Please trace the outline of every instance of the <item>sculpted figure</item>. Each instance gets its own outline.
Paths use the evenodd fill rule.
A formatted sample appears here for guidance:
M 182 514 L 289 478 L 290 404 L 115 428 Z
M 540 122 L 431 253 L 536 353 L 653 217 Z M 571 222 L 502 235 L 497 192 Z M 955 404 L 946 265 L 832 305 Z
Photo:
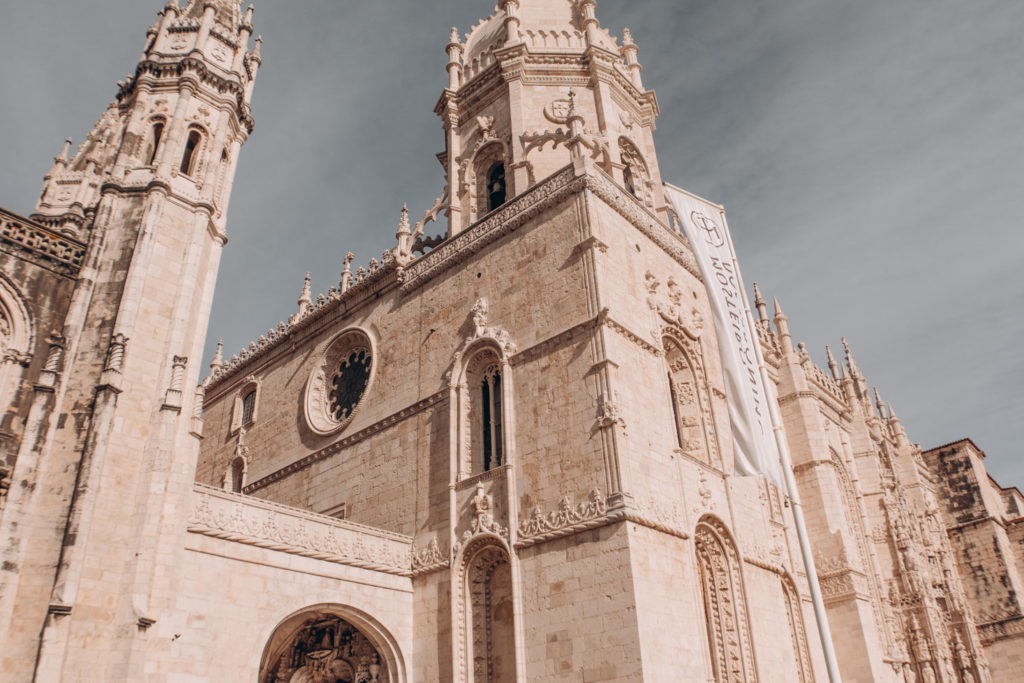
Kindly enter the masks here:
M 493 512 L 492 514 L 493 500 L 491 495 L 485 493 L 483 483 L 478 483 L 476 487 L 476 493 L 473 499 L 473 506 L 475 518 L 475 522 L 478 529 L 489 529 L 493 527 Z

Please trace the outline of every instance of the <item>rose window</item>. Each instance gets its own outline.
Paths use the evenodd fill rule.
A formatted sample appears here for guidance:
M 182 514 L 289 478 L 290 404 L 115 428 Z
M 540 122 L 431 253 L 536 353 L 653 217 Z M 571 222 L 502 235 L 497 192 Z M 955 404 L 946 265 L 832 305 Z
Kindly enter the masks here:
M 305 401 L 306 424 L 317 434 L 326 435 L 338 431 L 350 422 L 365 397 L 373 376 L 373 353 L 370 340 L 361 330 L 348 330 L 331 341 L 315 365 L 307 385 Z
M 368 350 L 358 350 L 350 353 L 341 363 L 332 380 L 329 398 L 331 414 L 335 420 L 343 421 L 348 419 L 359 402 L 368 384 L 372 359 Z

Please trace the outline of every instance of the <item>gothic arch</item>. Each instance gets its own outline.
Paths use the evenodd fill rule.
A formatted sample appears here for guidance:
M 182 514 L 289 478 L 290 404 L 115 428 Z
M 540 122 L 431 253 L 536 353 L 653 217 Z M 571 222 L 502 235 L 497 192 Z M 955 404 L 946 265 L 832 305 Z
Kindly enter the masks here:
M 676 326 L 669 326 L 662 329 L 662 342 L 667 371 L 679 448 L 687 455 L 712 466 L 720 466 L 716 431 L 709 387 L 707 380 L 699 338 L 693 337 L 688 331 Z
M 649 206 L 653 204 L 652 185 L 652 175 L 648 165 L 638 146 L 631 140 L 622 135 L 618 140 L 620 161 L 623 166 L 623 183 L 627 190 L 643 203 Z
M 193 122 L 186 128 L 183 141 L 178 156 L 180 163 L 177 169 L 179 173 L 196 180 L 200 179 L 205 169 L 207 152 L 212 143 L 210 133 L 205 127 Z
M 475 331 L 454 354 L 449 379 L 450 418 L 453 425 L 451 451 L 454 456 L 454 480 L 458 481 L 512 461 L 514 442 L 513 386 L 510 357 L 516 350 L 507 332 L 500 328 L 487 326 L 487 301 L 481 298 L 474 306 L 470 316 Z M 487 442 L 485 434 L 489 435 L 491 461 L 485 459 Z M 489 411 L 485 411 L 485 400 Z
M 455 673 L 461 683 L 511 683 L 517 680 L 516 669 L 516 630 L 511 555 L 502 539 L 488 534 L 479 536 L 464 547 L 459 555 L 456 589 L 458 593 L 457 620 L 454 634 L 457 643 Z
M 0 405 L 10 405 L 23 372 L 22 368 L 30 362 L 35 343 L 35 335 L 31 317 L 18 288 L 4 276 L 0 274 Z
M 757 680 L 742 572 L 742 561 L 733 537 L 721 520 L 708 514 L 697 523 L 694 534 L 698 571 L 702 593 L 713 675 L 716 683 L 753 683 Z
M 146 124 L 146 128 L 139 140 L 141 157 L 140 160 L 144 166 L 152 166 L 156 164 L 159 156 L 161 142 L 165 141 L 166 137 L 167 118 L 163 115 L 159 114 L 150 117 Z
M 801 601 L 794 581 L 788 572 L 783 572 L 780 577 L 790 630 L 794 659 L 800 683 L 807 683 L 814 680 L 811 664 Z
M 512 185 L 513 177 L 511 170 L 512 155 L 508 144 L 502 138 L 490 137 L 481 141 L 480 147 L 469 157 L 464 174 L 464 185 L 468 201 L 467 206 L 470 212 L 469 223 L 475 222 L 478 218 L 489 212 L 487 191 L 488 175 L 496 164 L 501 163 L 505 167 L 506 201 L 515 196 Z
M 853 482 L 848 470 L 838 453 L 830 447 L 830 463 L 834 471 L 843 506 L 845 523 L 857 551 L 851 568 L 861 571 L 867 578 L 870 590 L 870 597 L 874 615 L 876 628 L 887 648 L 891 648 L 893 643 L 893 635 L 885 622 L 881 588 L 876 574 L 872 567 L 871 555 L 868 543 L 869 536 Z
M 352 683 L 407 683 L 405 664 L 396 640 L 376 619 L 358 609 L 337 603 L 322 603 L 294 612 L 279 622 L 265 638 L 259 669 L 258 683 L 274 683 L 300 681 L 304 683 L 323 680 L 344 681 L 350 674 Z M 329 672 L 335 673 L 335 678 L 314 678 Z

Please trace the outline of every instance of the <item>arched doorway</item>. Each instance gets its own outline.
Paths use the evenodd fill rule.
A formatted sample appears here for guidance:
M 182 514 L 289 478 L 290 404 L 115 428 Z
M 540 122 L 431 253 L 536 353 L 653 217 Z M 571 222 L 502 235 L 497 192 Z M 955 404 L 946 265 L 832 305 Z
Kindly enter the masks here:
M 260 668 L 259 683 L 402 683 L 402 678 L 394 672 L 398 664 L 387 639 L 354 613 L 341 606 L 322 605 L 298 613 L 287 619 L 276 629 L 264 650 Z

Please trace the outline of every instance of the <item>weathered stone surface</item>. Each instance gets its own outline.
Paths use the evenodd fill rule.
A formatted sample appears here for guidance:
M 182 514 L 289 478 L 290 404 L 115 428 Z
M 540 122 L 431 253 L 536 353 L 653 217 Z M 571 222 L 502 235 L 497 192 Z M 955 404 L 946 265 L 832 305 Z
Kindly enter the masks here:
M 729 410 L 709 301 L 687 241 L 664 199 L 653 138 L 657 99 L 644 87 L 632 35 L 615 38 L 598 24 L 593 0 L 501 0 L 493 15 L 447 45 L 449 81 L 436 107 L 445 127 L 447 188 L 416 224 L 403 209 L 393 249 L 359 267 L 349 253 L 340 285 L 316 296 L 307 275 L 294 314 L 227 359 L 219 348 L 210 376 L 199 382 L 201 354 L 239 148 L 254 128 L 249 103 L 261 56 L 248 13 L 232 0 L 166 5 L 136 71 L 75 154 L 57 156 L 31 219 L 0 211 L 0 398 L 8 408 L 0 425 L 0 681 L 203 680 L 310 681 L 814 681 L 826 676 L 789 497 L 764 478 L 735 476 Z M 840 669 L 845 681 L 1010 681 L 1023 662 L 1024 496 L 990 482 L 977 449 L 967 441 L 921 453 L 864 377 L 851 352 L 819 369 L 755 288 L 758 336 L 776 389 Z M 431 237 L 427 228 L 444 214 L 447 229 Z M 710 215 L 722 207 L 692 197 Z

